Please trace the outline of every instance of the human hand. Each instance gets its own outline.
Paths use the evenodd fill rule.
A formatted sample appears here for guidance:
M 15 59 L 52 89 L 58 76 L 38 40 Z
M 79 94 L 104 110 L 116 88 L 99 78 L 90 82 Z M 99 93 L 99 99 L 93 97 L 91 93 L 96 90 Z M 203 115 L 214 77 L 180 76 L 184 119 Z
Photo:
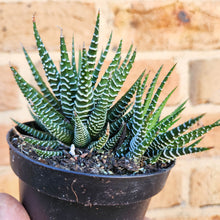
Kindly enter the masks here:
M 13 197 L 5 193 L 0 193 L 0 219 L 5 220 L 30 220 L 30 218 L 27 213 L 25 209 L 20 202 L 19 202 Z

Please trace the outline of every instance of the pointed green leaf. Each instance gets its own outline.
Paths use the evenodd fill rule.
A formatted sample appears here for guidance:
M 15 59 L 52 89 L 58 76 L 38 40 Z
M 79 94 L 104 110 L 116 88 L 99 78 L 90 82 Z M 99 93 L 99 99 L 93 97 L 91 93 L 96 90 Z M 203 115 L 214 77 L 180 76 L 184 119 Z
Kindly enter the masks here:
M 189 120 L 178 126 L 168 131 L 157 136 L 153 142 L 152 141 L 152 146 L 154 146 L 156 150 L 157 149 L 163 148 L 164 146 L 168 145 L 172 142 L 188 129 L 194 124 L 200 120 L 204 115 L 205 114 L 203 114 L 199 116 Z
M 123 131 L 125 128 L 125 124 L 124 122 L 121 128 L 117 134 L 116 134 L 108 140 L 104 147 L 105 150 L 109 150 L 115 147 L 119 140 L 122 135 Z
M 134 62 L 134 60 L 136 56 L 136 51 L 133 52 L 132 56 L 129 61 L 127 65 L 126 64 L 131 52 L 132 46 L 131 46 L 125 59 L 120 68 L 113 72 L 112 77 L 110 82 L 109 99 L 109 105 L 113 105 L 112 104 L 117 96 L 130 71 Z
M 68 145 L 72 142 L 72 131 L 73 129 L 71 125 L 65 118 L 62 114 L 55 110 L 43 96 L 33 87 L 24 80 L 12 66 L 11 69 L 13 71 L 15 79 L 20 89 L 25 97 L 28 101 L 33 111 L 38 117 L 41 122 L 52 135 L 62 142 Z
M 142 96 L 141 85 L 139 82 L 139 84 L 136 95 L 135 99 L 135 103 L 133 107 L 133 111 L 134 111 L 132 118 L 130 122 L 131 124 L 131 129 L 132 127 L 131 131 L 133 136 L 135 135 L 141 126 L 143 119 L 143 113 L 142 100 Z
M 88 147 L 89 151 L 90 149 L 101 150 L 103 148 L 108 140 L 110 132 L 109 131 L 109 125 L 108 125 L 105 133 L 101 138 L 96 141 L 91 143 Z
M 150 114 L 150 112 L 154 111 L 155 108 L 158 100 L 162 91 L 164 86 L 169 78 L 174 69 L 176 65 L 177 64 L 175 64 L 168 73 L 163 80 L 157 90 L 154 96 L 151 101 L 149 108 L 148 107 L 146 114 L 145 112 L 146 116 L 148 114 Z
M 123 142 L 121 146 L 120 147 L 116 149 L 115 155 L 120 158 L 121 157 L 125 157 L 126 154 L 129 148 L 129 144 L 131 139 L 131 136 L 128 136 Z
M 130 157 L 136 160 L 140 159 L 145 153 L 149 147 L 150 145 L 157 135 L 158 131 L 160 130 L 161 126 L 155 126 L 155 127 L 148 131 L 144 138 L 142 140 L 139 144 L 134 146 L 133 148 L 129 148 L 129 157 Z
M 99 31 L 100 12 L 98 12 L 95 28 L 93 35 L 93 37 L 87 54 L 88 70 L 88 71 L 91 75 L 93 73 L 96 59 L 97 49 L 98 45 Z
M 56 140 L 41 140 L 31 137 L 24 137 L 24 141 L 34 146 L 38 146 L 51 149 L 52 151 L 52 149 L 56 149 L 61 146 L 63 146 Z
M 30 57 L 24 47 L 23 46 L 23 50 L 25 54 L 26 59 L 29 65 L 33 75 L 41 91 L 44 95 L 44 96 L 55 109 L 59 111 L 60 110 L 60 106 L 58 101 L 57 100 L 53 95 L 49 89 L 47 87 L 45 83 L 40 75 L 38 71 L 34 65 Z
M 111 123 L 121 117 L 122 117 L 125 112 L 124 112 L 126 109 L 134 94 L 137 89 L 138 86 L 141 81 L 142 78 L 144 74 L 144 72 L 143 72 L 140 77 L 139 77 L 125 94 L 112 106 L 108 112 L 108 121 Z
M 201 127 L 192 131 L 177 137 L 176 139 L 167 146 L 167 148 L 173 148 L 181 147 L 190 142 L 200 137 L 215 127 L 220 126 L 220 120 L 219 120 L 214 123 L 206 126 Z
M 87 120 L 90 114 L 94 107 L 93 99 L 93 95 L 92 82 L 91 83 L 92 76 L 90 72 L 88 72 L 87 57 L 85 48 L 83 48 L 82 63 L 81 69 L 78 82 L 78 89 L 76 94 L 75 105 L 75 110 L 77 114 L 84 124 Z
M 83 123 L 79 116 L 78 116 L 76 112 L 74 112 L 74 125 L 75 123 L 74 130 L 74 140 L 73 142 L 76 147 L 82 148 L 87 147 L 91 140 L 91 138 L 88 131 L 86 127 Z
M 75 76 L 75 80 L 77 83 L 77 69 L 76 65 L 75 52 L 74 37 L 72 39 L 72 65 L 73 75 Z
M 97 81 L 99 73 L 100 73 L 101 69 L 102 66 L 109 50 L 110 45 L 112 37 L 112 32 L 109 38 L 109 40 L 104 51 L 105 52 L 102 52 L 98 63 L 94 71 L 93 72 L 92 85 L 94 89 L 94 87 Z
M 149 75 L 149 72 L 145 77 L 141 87 L 142 95 L 144 93 L 146 86 Z M 142 74 L 144 75 L 146 71 L 145 69 Z
M 133 110 L 131 110 L 122 117 L 110 124 L 110 130 L 111 136 L 116 134 L 119 130 L 123 123 L 124 122 L 126 123 L 131 120 L 133 114 Z
M 45 158 L 49 158 L 57 156 L 61 156 L 63 155 L 63 151 L 51 151 L 43 150 L 35 148 L 32 148 L 36 153 L 38 156 Z
M 108 85 L 105 89 L 104 94 L 103 92 L 102 98 L 96 105 L 91 114 L 89 117 L 88 122 L 88 130 L 92 138 L 94 138 L 98 136 L 98 135 L 103 129 L 106 124 L 107 113 L 108 109 L 108 92 L 109 90 Z
M 73 74 L 73 70 L 71 65 L 69 59 L 66 46 L 64 37 L 61 32 L 60 41 L 60 52 L 61 56 L 60 69 L 60 89 L 61 103 L 62 111 L 64 114 L 66 118 L 70 120 L 72 118 L 74 103 L 75 96 L 77 89 L 77 83 L 75 80 L 75 75 Z
M 109 78 L 117 68 L 119 64 L 121 56 L 122 41 L 120 41 L 120 43 L 115 55 L 112 61 L 105 72 L 97 86 L 94 91 L 94 99 L 96 103 L 99 100 L 103 93 L 108 82 Z
M 177 158 L 176 157 L 182 156 L 188 154 L 200 152 L 205 151 L 210 149 L 212 148 L 202 147 L 193 147 L 198 144 L 201 140 L 200 139 L 191 145 L 187 147 L 168 148 L 166 148 L 162 150 L 160 155 L 159 160 L 163 162 L 168 162 L 173 161 Z
M 79 75 L 81 71 L 82 61 L 82 55 L 81 50 L 79 50 L 79 54 L 78 63 L 78 75 Z
M 162 111 L 164 108 L 171 95 L 172 95 L 176 88 L 172 90 L 163 101 L 157 109 L 152 115 L 152 117 L 150 117 L 149 121 L 148 130 L 151 130 L 155 125 L 158 121 Z M 147 117 L 147 116 L 148 115 L 144 116 Z
M 41 140 L 55 140 L 56 138 L 54 137 L 48 132 L 41 131 L 27 125 L 19 122 L 13 119 L 12 119 L 18 126 L 20 128 L 28 134 Z
M 43 125 L 39 119 L 32 111 L 28 105 L 28 109 L 32 117 L 41 130 L 44 131 L 48 132 L 44 125 Z
M 60 75 L 57 69 L 47 51 L 43 43 L 39 34 L 36 26 L 35 17 L 33 17 L 33 26 L 34 34 L 36 41 L 37 46 L 43 67 L 49 83 L 51 88 L 55 95 L 59 102 L 60 98 Z
M 152 99 L 153 93 L 154 90 L 159 76 L 162 68 L 164 66 L 161 66 L 158 71 L 155 75 L 154 78 L 151 83 L 150 88 L 149 88 L 144 101 L 144 115 L 145 115 L 148 109 Z

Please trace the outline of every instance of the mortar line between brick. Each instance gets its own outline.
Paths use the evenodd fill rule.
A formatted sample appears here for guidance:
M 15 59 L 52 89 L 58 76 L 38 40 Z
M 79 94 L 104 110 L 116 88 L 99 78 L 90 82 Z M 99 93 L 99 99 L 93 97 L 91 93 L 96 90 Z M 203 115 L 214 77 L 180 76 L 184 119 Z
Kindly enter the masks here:
M 212 50 L 202 51 L 202 54 L 201 51 L 184 50 L 172 51 L 159 51 L 161 50 L 155 51 L 142 51 L 138 50 L 137 53 L 137 59 L 141 59 L 139 58 L 142 57 L 154 59 L 171 59 L 174 57 L 183 59 L 188 60 L 194 60 L 203 59 L 207 60 L 215 58 L 220 58 L 220 50 Z M 12 52 L 3 52 L 5 51 L 0 52 L 0 56 L 7 55 L 16 55 L 23 54 L 21 49 L 21 52 L 16 52 L 12 54 Z M 49 51 L 51 55 L 52 54 L 59 54 L 59 51 L 56 51 L 52 50 L 54 51 Z M 37 51 L 33 50 L 29 52 L 31 53 L 29 54 L 38 52 Z M 110 54 L 114 54 L 114 52 L 110 51 L 109 52 Z M 121 54 L 124 55 L 126 54 L 126 50 L 125 52 Z M 99 51 L 101 51 L 101 48 L 99 48 Z

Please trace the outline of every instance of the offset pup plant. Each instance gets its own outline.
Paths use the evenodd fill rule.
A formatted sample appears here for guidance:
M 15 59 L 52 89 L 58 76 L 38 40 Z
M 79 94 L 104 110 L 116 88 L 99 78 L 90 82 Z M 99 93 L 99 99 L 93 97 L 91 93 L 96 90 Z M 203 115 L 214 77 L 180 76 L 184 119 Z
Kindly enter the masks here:
M 83 158 L 88 162 L 89 158 L 95 158 L 98 163 L 108 156 L 115 162 L 124 160 L 129 162 L 122 173 L 112 165 L 110 170 L 104 169 L 98 164 L 92 164 L 95 168 L 99 167 L 98 174 L 127 174 L 131 175 L 148 173 L 147 167 L 169 167 L 178 156 L 207 150 L 211 147 L 195 147 L 201 140 L 203 135 L 215 127 L 220 125 L 220 119 L 212 124 L 188 131 L 190 127 L 200 120 L 203 116 L 202 114 L 175 127 L 175 123 L 179 120 L 181 112 L 185 109 L 185 101 L 166 117 L 161 118 L 161 113 L 175 89 L 171 91 L 160 104 L 158 100 L 164 86 L 176 65 L 174 65 L 162 81 L 158 88 L 155 87 L 162 68 L 161 66 L 151 82 L 147 93 L 145 89 L 148 82 L 148 74 L 144 71 L 124 95 L 116 103 L 115 100 L 134 63 L 136 52 L 131 45 L 127 54 L 123 60 L 121 55 L 122 43 L 121 40 L 113 59 L 102 77 L 98 80 L 100 71 L 109 50 L 112 37 L 110 34 L 108 42 L 97 61 L 97 57 L 100 13 L 98 13 L 94 32 L 90 46 L 88 50 L 84 46 L 79 52 L 78 66 L 76 65 L 74 40 L 72 44 L 72 58 L 69 59 L 64 38 L 61 32 L 60 41 L 60 71 L 56 68 L 45 47 L 38 32 L 34 17 L 33 22 L 34 35 L 41 60 L 50 88 L 44 82 L 25 49 L 23 48 L 27 61 L 40 90 L 40 92 L 22 78 L 15 68 L 11 66 L 16 82 L 30 106 L 30 111 L 35 123 L 31 124 L 23 123 L 13 120 L 21 132 L 22 145 L 21 150 L 29 147 L 30 151 L 24 151 L 26 155 L 34 154 L 39 158 L 66 160 L 70 159 L 74 163 Z

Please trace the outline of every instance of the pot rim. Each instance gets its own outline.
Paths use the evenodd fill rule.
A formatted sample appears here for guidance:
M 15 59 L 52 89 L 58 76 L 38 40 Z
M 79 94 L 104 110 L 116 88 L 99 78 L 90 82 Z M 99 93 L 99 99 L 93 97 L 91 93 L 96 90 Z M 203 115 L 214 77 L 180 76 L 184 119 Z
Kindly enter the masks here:
M 65 173 L 79 175 L 91 177 L 104 178 L 121 179 L 121 178 L 125 179 L 130 178 L 143 178 L 147 176 L 153 176 L 158 175 L 165 172 L 169 172 L 175 165 L 175 161 L 171 163 L 168 167 L 164 168 L 161 168 L 154 172 L 150 173 L 143 174 L 127 175 L 121 175 L 115 174 L 117 175 L 112 175 L 96 174 L 79 172 L 71 170 L 67 170 L 42 163 L 29 157 L 23 153 L 16 147 L 13 145 L 10 139 L 11 136 L 14 131 L 15 128 L 16 130 L 16 126 L 15 126 L 8 131 L 6 138 L 9 145 L 9 150 L 10 148 L 22 157 L 27 160 L 39 166 L 45 167 L 45 168 Z
M 169 167 L 160 169 L 153 173 L 130 175 L 113 175 L 95 174 L 78 172 L 64 169 L 45 164 L 28 157 L 15 146 L 11 143 L 12 135 L 16 133 L 13 128 L 7 133 L 7 138 L 10 148 L 10 162 L 12 169 L 21 180 L 39 192 L 50 196 L 71 202 L 82 204 L 85 206 L 90 205 L 118 205 L 136 203 L 150 198 L 156 194 L 162 189 L 171 170 L 175 164 L 175 160 Z

